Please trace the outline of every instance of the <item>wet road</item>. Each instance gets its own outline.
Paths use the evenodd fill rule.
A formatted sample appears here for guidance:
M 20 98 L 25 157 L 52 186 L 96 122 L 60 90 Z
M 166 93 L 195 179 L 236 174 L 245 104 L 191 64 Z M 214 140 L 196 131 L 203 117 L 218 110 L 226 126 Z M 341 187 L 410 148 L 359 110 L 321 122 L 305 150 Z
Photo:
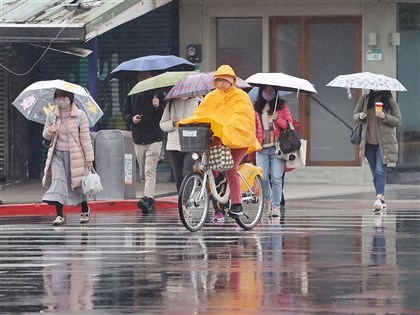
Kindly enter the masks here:
M 344 200 L 335 200 L 318 207 L 302 202 L 289 207 L 284 217 L 271 220 L 265 218 L 253 231 L 243 231 L 232 220 L 221 225 L 207 224 L 201 232 L 190 233 L 178 221 L 176 210 L 171 210 L 152 216 L 143 216 L 136 212 L 93 213 L 90 224 L 81 226 L 76 214 L 67 215 L 66 226 L 55 228 L 51 226 L 52 217 L 0 217 L 1 258 L 0 273 L 0 312 L 29 313 L 51 312 L 89 314 L 361 314 L 420 314 L 420 237 L 420 215 L 418 209 L 403 203 L 395 210 L 380 214 L 372 213 Z

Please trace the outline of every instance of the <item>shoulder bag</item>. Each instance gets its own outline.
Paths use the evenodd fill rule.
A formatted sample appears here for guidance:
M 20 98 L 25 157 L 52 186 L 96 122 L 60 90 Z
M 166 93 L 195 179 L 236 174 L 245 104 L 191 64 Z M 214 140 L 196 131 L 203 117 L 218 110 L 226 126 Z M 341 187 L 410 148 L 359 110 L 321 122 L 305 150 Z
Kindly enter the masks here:
M 279 143 L 280 149 L 283 154 L 286 153 L 291 153 L 291 152 L 299 150 L 301 146 L 300 137 L 296 130 L 295 130 L 290 122 L 287 122 L 287 128 L 283 129 L 280 130 L 280 133 L 278 141 Z

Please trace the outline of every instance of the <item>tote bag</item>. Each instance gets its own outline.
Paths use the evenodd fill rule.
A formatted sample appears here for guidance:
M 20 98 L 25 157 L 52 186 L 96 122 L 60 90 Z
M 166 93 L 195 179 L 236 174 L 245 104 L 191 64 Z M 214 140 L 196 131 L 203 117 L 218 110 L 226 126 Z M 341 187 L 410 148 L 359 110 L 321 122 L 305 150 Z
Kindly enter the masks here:
M 218 145 L 215 145 L 210 147 L 209 152 L 208 163 L 210 168 L 214 170 L 224 171 L 232 168 L 234 164 L 233 158 L 231 154 L 231 152 L 229 148 L 222 144 Z
M 307 140 L 301 139 L 300 140 L 301 144 L 300 149 L 294 152 L 295 158 L 296 159 L 290 160 L 290 155 L 288 160 L 286 160 L 286 168 L 295 168 L 302 167 L 306 165 L 306 158 Z

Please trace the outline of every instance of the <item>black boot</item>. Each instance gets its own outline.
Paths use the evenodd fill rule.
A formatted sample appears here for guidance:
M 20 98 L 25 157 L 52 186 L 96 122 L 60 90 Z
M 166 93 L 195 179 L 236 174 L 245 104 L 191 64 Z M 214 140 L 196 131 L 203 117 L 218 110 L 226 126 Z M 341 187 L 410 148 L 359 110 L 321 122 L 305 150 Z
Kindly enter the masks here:
M 155 201 L 153 198 L 143 197 L 138 201 L 137 205 L 142 211 L 143 214 L 150 214 L 155 213 L 156 207 Z

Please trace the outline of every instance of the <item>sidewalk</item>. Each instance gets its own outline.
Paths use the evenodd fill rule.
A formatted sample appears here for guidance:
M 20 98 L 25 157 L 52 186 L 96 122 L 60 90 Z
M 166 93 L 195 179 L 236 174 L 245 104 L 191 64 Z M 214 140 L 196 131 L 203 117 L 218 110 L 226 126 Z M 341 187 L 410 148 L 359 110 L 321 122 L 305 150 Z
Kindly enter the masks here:
M 22 183 L 12 183 L 0 186 L 0 199 L 3 203 L 0 206 L 0 215 L 28 215 L 51 214 L 55 213 L 54 207 L 42 203 L 41 199 L 46 189 L 42 187 L 40 181 L 34 181 Z M 325 197 L 344 196 L 342 195 L 360 194 L 360 198 L 372 199 L 372 195 L 374 195 L 373 185 L 369 184 L 355 185 L 343 185 L 319 184 L 315 183 L 307 184 L 286 183 L 284 190 L 287 201 L 310 199 Z M 143 188 L 143 184 L 136 184 L 136 199 L 115 199 L 107 200 L 89 201 L 90 206 L 92 211 L 107 211 L 138 210 L 137 205 L 138 199 L 142 196 Z M 173 208 L 177 206 L 177 194 L 174 182 L 156 184 L 156 195 L 157 211 Z M 387 195 L 399 200 L 408 199 L 416 199 L 420 206 L 420 188 L 415 185 L 405 185 L 387 184 Z M 65 212 L 80 212 L 79 207 L 65 206 Z

